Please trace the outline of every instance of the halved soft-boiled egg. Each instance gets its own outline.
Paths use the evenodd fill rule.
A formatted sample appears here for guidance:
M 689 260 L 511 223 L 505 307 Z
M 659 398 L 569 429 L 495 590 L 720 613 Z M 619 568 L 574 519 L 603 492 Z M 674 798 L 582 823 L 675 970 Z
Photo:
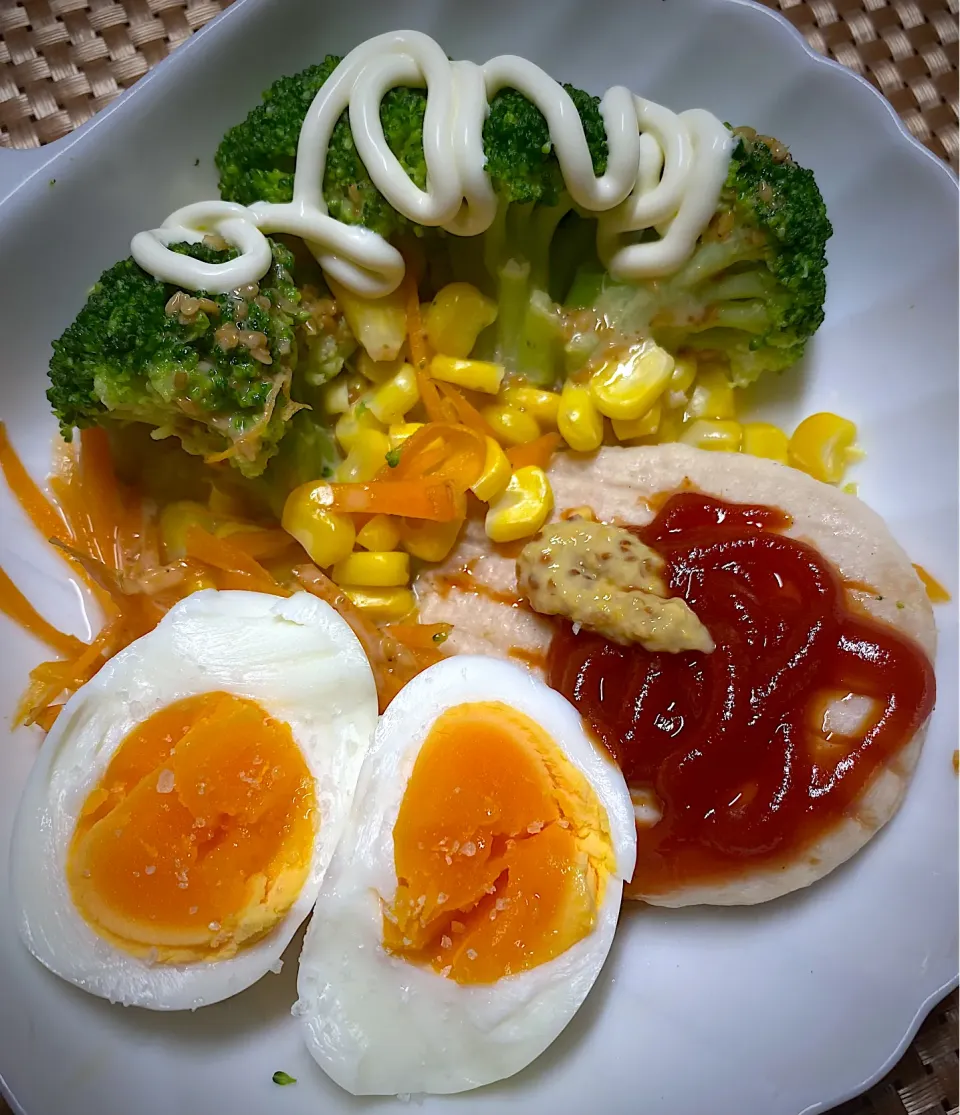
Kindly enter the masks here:
M 353 1094 L 453 1093 L 511 1076 L 535 1059 L 567 1025 L 600 973 L 614 936 L 624 881 L 632 876 L 636 850 L 634 813 L 624 778 L 567 701 L 519 667 L 489 658 L 458 656 L 431 666 L 407 685 L 383 714 L 361 774 L 353 815 L 323 885 L 300 959 L 297 1007 L 311 1054 L 335 1081 Z
M 90 992 L 125 1004 L 165 1010 L 198 1007 L 236 994 L 274 967 L 287 943 L 310 911 L 351 807 L 359 772 L 377 721 L 377 696 L 370 666 L 355 635 L 332 608 L 304 592 L 286 599 L 240 591 L 202 591 L 177 604 L 154 630 L 114 657 L 68 702 L 45 741 L 28 781 L 16 819 L 11 856 L 13 895 L 22 938 L 32 953 L 53 972 Z

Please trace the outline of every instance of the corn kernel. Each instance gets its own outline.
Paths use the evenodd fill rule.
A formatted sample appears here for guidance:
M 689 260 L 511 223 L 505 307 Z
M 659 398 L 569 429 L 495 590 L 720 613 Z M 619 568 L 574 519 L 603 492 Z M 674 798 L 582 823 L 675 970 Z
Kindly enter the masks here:
M 336 584 L 366 587 L 395 587 L 408 585 L 410 577 L 409 555 L 397 551 L 377 552 L 355 552 L 342 559 L 334 565 L 331 575 Z
M 381 361 L 374 361 L 365 350 L 361 349 L 355 357 L 353 362 L 357 372 L 369 382 L 379 385 L 390 379 L 398 372 L 405 362 L 401 356 L 393 360 Z
M 347 515 L 334 512 L 319 504 L 316 498 L 317 489 L 329 492 L 329 484 L 311 482 L 294 489 L 286 499 L 281 520 L 283 528 L 301 544 L 315 563 L 323 569 L 345 558 L 353 549 L 355 538 L 354 521 Z
M 527 386 L 509 386 L 502 391 L 500 397 L 503 403 L 530 414 L 543 426 L 556 426 L 561 396 L 555 392 Z
M 675 365 L 665 392 L 663 396 L 663 402 L 667 408 L 674 409 L 685 407 L 689 400 L 689 394 L 697 375 L 698 365 L 694 359 L 687 357 L 677 357 L 675 361 Z
M 658 399 L 644 416 L 631 420 L 624 420 L 612 419 L 612 427 L 618 440 L 623 441 L 652 436 L 657 432 L 660 423 L 662 411 L 661 403 Z
M 167 504 L 160 513 L 159 528 L 162 557 L 165 562 L 171 562 L 184 557 L 186 550 L 186 534 L 191 527 L 197 526 L 209 532 L 213 531 L 216 521 L 214 517 L 207 508 L 198 502 L 183 500 Z
M 856 426 L 850 421 L 830 412 L 820 412 L 803 420 L 794 432 L 789 443 L 789 461 L 791 465 L 826 483 L 835 484 L 841 482 L 848 463 L 862 455 L 853 447 L 858 432 Z
M 400 422 L 408 411 L 413 408 L 419 399 L 419 391 L 416 378 L 416 373 L 412 365 L 404 363 L 392 378 L 383 383 L 373 392 L 369 402 L 370 410 L 377 419 L 385 424 Z
M 375 416 L 369 408 L 369 396 L 360 399 L 350 410 L 339 417 L 336 423 L 334 433 L 343 451 L 349 453 L 361 431 L 370 430 L 384 432 L 384 426 Z
M 627 352 L 605 362 L 591 377 L 589 383 L 590 393 L 597 408 L 601 413 L 613 419 L 628 420 L 642 417 L 666 389 L 674 369 L 673 356 L 650 341 L 630 348 Z
M 430 366 L 431 378 L 494 396 L 499 391 L 505 372 L 504 366 L 493 362 L 455 358 L 443 355 L 433 356 Z
M 391 449 L 390 441 L 386 434 L 374 429 L 361 429 L 356 436 L 346 457 L 336 468 L 334 478 L 339 482 L 366 482 L 372 479 L 386 463 L 386 455 Z
M 678 441 L 684 429 L 683 413 L 680 409 L 662 409 L 661 416 L 656 435 L 656 443 L 661 444 Z
M 559 432 L 570 447 L 578 452 L 589 452 L 599 448 L 603 438 L 603 420 L 587 388 L 568 379 L 564 386 L 559 405 L 557 422 Z
M 553 494 L 547 475 L 541 468 L 532 465 L 520 468 L 514 472 L 503 494 L 490 505 L 485 520 L 485 532 L 494 543 L 505 543 L 534 535 L 543 527 L 553 508 Z
M 383 623 L 399 621 L 411 613 L 416 607 L 416 598 L 410 588 L 376 588 L 353 586 L 342 586 L 344 592 L 354 605 L 363 612 L 365 616 L 374 622 Z
M 468 356 L 473 348 L 479 333 L 497 318 L 497 304 L 482 294 L 477 288 L 468 283 L 454 282 L 441 289 L 423 315 L 425 329 L 429 343 L 436 352 L 452 357 L 463 358 Z
M 499 443 L 510 446 L 524 444 L 536 439 L 541 433 L 539 425 L 532 415 L 503 404 L 492 404 L 482 409 L 481 414 L 493 431 Z
M 369 551 L 392 551 L 396 549 L 400 540 L 400 533 L 396 520 L 386 515 L 380 514 L 374 516 L 357 532 L 356 539 L 357 545 Z
M 512 472 L 511 466 L 500 444 L 493 438 L 486 436 L 486 455 L 482 473 L 471 489 L 475 496 L 482 501 L 488 503 L 499 496 L 506 488 Z
M 408 554 L 423 561 L 438 562 L 444 560 L 454 547 L 464 520 L 460 518 L 444 523 L 404 519 L 400 526 L 401 544 Z
M 368 382 L 361 376 L 354 374 L 340 374 L 324 385 L 321 391 L 323 410 L 329 415 L 339 415 L 349 411 L 354 402 L 369 386 Z
M 701 449 L 708 450 L 738 452 L 741 446 L 742 436 L 742 428 L 739 423 L 731 420 L 697 419 L 684 429 L 678 440 L 683 443 Z
M 399 446 L 423 426 L 423 423 L 397 423 L 391 424 L 388 428 L 388 435 L 390 442 L 391 448 L 396 448 Z
M 742 451 L 748 454 L 777 461 L 786 464 L 788 459 L 788 438 L 784 431 L 772 424 L 760 422 L 744 424 L 743 429 Z
M 699 373 L 684 415 L 686 422 L 701 418 L 712 419 L 734 419 L 736 415 L 733 386 L 721 369 L 714 367 L 706 367 Z
M 405 289 L 401 287 L 385 297 L 370 299 L 357 295 L 326 274 L 328 284 L 354 336 L 373 361 L 382 362 L 397 359 L 406 337 L 406 318 Z

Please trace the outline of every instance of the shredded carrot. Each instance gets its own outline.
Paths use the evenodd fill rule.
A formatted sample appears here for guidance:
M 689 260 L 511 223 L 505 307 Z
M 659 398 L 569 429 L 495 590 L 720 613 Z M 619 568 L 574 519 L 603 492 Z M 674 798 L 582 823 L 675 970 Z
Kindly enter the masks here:
M 409 680 L 440 658 L 439 654 L 422 652 L 411 649 L 365 618 L 341 589 L 312 564 L 295 567 L 294 574 L 303 588 L 332 606 L 351 627 L 361 644 L 373 671 L 377 688 L 380 711 L 384 711 L 395 696 Z
M 38 531 L 46 538 L 58 538 L 70 542 L 70 534 L 63 519 L 26 470 L 9 441 L 5 425 L 0 421 L 0 463 L 6 483 Z
M 63 704 L 51 704 L 36 714 L 34 721 L 37 725 L 47 732 L 51 729 L 63 707 Z
M 239 548 L 230 544 L 228 540 L 215 536 L 193 524 L 186 532 L 186 556 L 239 579 L 237 586 L 277 595 L 286 595 L 286 591 L 282 588 L 259 562 Z
M 448 481 L 460 493 L 466 492 L 482 473 L 486 456 L 486 444 L 482 434 L 464 425 L 444 423 L 426 423 L 403 443 L 399 462 L 393 469 L 385 468 L 376 476 L 378 480 L 402 481 L 415 480 L 427 482 Z
M 545 470 L 548 468 L 554 454 L 563 442 L 561 436 L 554 431 L 541 436 L 530 442 L 512 447 L 505 452 L 511 466 L 515 469 L 533 465 Z
M 383 631 L 407 647 L 416 650 L 436 652 L 452 631 L 454 625 L 447 623 L 421 624 L 416 623 L 399 623 L 386 626 Z
M 947 589 L 928 572 L 925 568 L 915 563 L 913 567 L 924 586 L 926 592 L 928 597 L 932 603 L 945 603 L 951 601 L 951 596 Z
M 440 395 L 437 384 L 425 369 L 417 368 L 416 375 L 419 394 L 429 421 L 435 423 L 445 423 L 458 420 L 454 410 Z
M 429 348 L 422 322 L 418 289 L 412 269 L 408 267 L 403 281 L 405 297 L 405 309 L 407 332 L 407 341 L 412 364 L 418 373 L 426 370 L 429 360 Z
M 257 560 L 270 559 L 278 557 L 297 545 L 296 540 L 286 532 L 278 529 L 264 529 L 262 530 L 241 530 L 225 535 L 231 546 Z
M 485 436 L 495 437 L 494 431 L 482 415 L 455 385 L 436 381 L 435 386 L 442 396 L 445 402 L 452 406 L 456 415 L 456 421 L 475 430 Z
M 464 514 L 462 498 L 449 481 L 391 480 L 374 480 L 366 483 L 333 483 L 325 485 L 321 503 L 333 511 L 348 513 L 386 514 L 446 523 Z
M 3 569 L 0 569 L 0 610 L 26 630 L 37 636 L 55 651 L 67 656 L 79 654 L 84 646 L 82 641 L 55 628 L 37 612 L 14 584 Z

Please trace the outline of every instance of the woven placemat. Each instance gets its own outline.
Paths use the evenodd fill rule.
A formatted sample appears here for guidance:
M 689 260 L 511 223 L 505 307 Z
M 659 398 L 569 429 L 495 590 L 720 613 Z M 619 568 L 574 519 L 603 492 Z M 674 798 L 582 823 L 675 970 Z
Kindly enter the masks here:
M 0 147 L 28 148 L 51 142 L 83 123 L 229 4 L 229 0 L 0 0 Z M 957 0 L 764 0 L 770 7 L 779 8 L 815 48 L 866 77 L 889 98 L 913 134 L 956 169 L 958 164 L 958 45 Z M 954 992 L 930 1014 L 904 1058 L 883 1081 L 863 1096 L 834 1110 L 836 1115 L 958 1115 L 958 998 Z M 7 1110 L 0 1098 L 0 1115 Z

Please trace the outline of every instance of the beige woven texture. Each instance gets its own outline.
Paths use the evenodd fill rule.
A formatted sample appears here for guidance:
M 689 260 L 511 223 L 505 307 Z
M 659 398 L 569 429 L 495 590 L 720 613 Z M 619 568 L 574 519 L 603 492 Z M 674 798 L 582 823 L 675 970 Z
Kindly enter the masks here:
M 0 147 L 28 148 L 51 142 L 78 127 L 229 4 L 228 0 L 0 0 Z M 958 163 L 958 41 L 957 0 L 764 0 L 770 7 L 779 8 L 815 48 L 867 78 L 888 97 L 914 136 L 956 168 Z M 958 1000 L 955 992 L 930 1014 L 904 1058 L 882 1082 L 858 1099 L 835 1109 L 835 1115 L 958 1115 Z M 0 1098 L 0 1115 L 7 1110 Z

